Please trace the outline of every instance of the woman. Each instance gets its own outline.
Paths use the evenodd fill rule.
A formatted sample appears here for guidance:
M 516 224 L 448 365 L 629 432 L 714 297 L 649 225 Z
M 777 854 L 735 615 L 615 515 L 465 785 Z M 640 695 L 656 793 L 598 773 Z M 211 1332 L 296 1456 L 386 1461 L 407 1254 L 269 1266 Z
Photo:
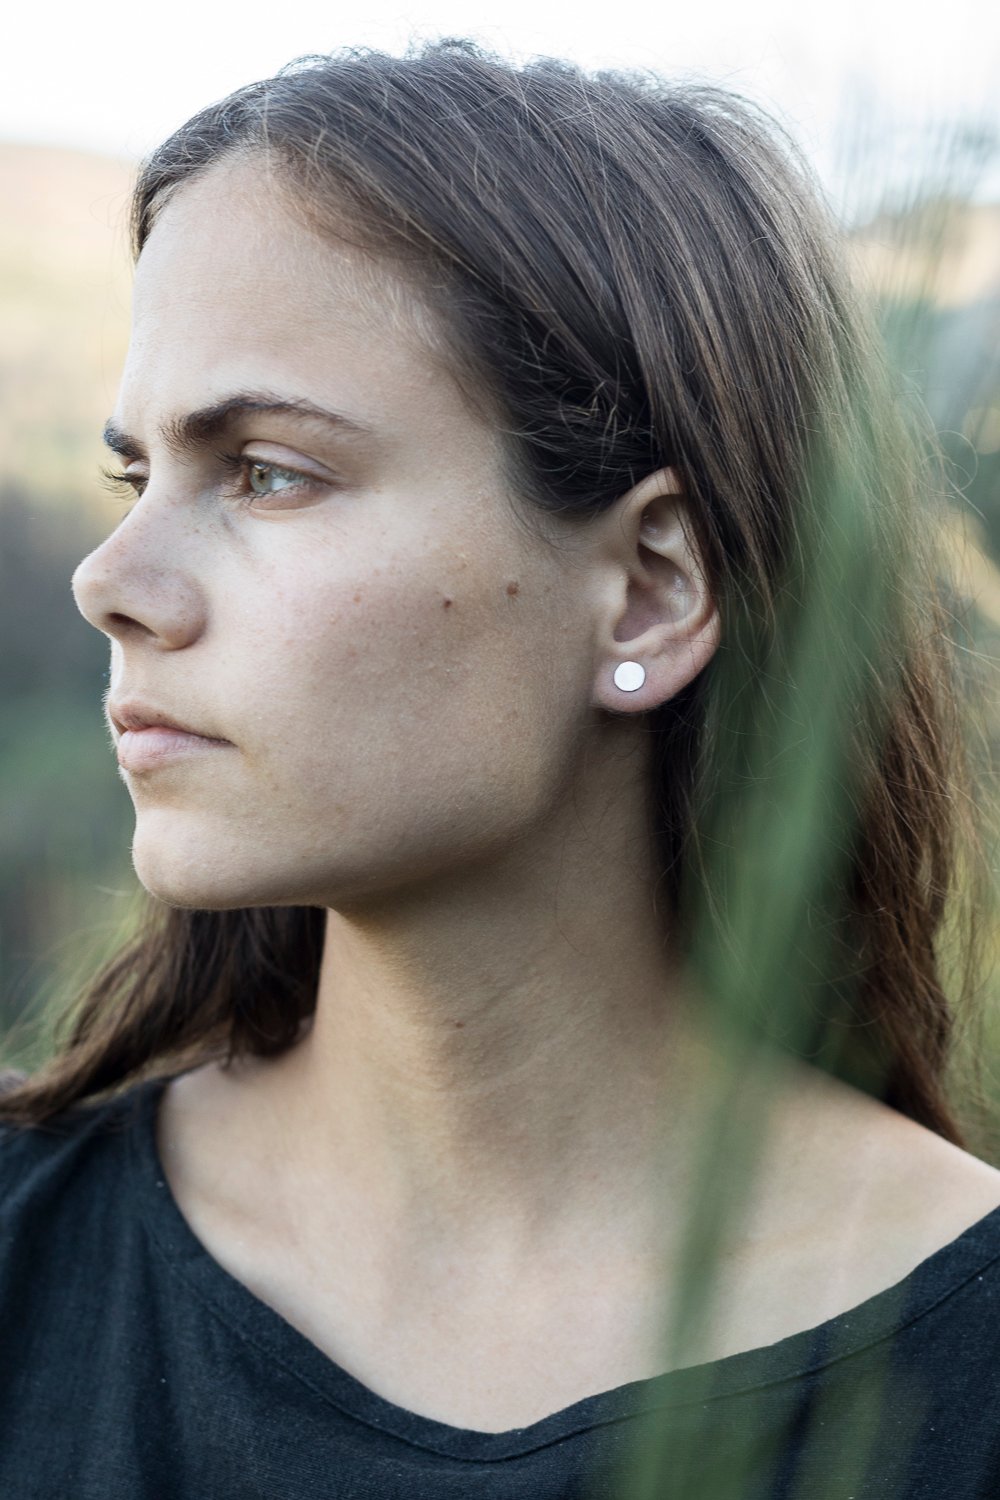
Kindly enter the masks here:
M 942 606 L 922 562 L 923 476 L 848 293 L 814 192 L 773 126 L 728 94 L 584 75 L 551 62 L 519 71 L 458 43 L 402 59 L 357 54 L 308 60 L 197 115 L 147 162 L 135 192 L 134 334 L 108 438 L 128 513 L 73 577 L 80 611 L 112 641 L 107 719 L 136 815 L 133 864 L 152 901 L 148 926 L 91 985 L 57 1057 L 4 1095 L 0 1490 L 4 1495 L 171 1496 L 995 1495 L 1000 1472 L 993 1416 L 1000 1174 L 965 1151 L 942 1084 L 952 1020 L 936 952 L 959 815 Z

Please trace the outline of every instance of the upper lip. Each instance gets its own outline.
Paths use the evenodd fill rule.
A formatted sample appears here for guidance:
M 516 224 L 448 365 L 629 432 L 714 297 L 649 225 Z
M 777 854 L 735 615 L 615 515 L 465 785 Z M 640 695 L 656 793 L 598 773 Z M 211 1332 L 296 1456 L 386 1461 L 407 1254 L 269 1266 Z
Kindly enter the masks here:
M 210 739 L 219 737 L 210 735 L 151 705 L 135 699 L 107 703 L 108 717 L 119 734 L 129 730 L 139 730 L 155 726 L 169 728 Z

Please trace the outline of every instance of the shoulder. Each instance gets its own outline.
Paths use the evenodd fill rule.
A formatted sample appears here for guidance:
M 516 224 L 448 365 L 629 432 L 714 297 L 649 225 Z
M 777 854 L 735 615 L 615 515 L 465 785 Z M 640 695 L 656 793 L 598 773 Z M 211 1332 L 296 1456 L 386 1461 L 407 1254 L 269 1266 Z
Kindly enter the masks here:
M 137 1085 L 110 1100 L 84 1102 L 38 1125 L 24 1126 L 0 1121 L 0 1233 L 6 1241 L 19 1223 L 37 1230 L 47 1215 L 71 1213 L 78 1224 L 94 1214 L 109 1192 L 120 1191 L 125 1178 L 122 1159 L 137 1124 L 142 1085 Z
M 128 1273 L 143 1261 L 146 1239 L 141 1173 L 136 1170 L 135 1138 L 139 1121 L 134 1105 L 142 1097 L 140 1085 L 106 1102 L 85 1102 L 35 1126 L 0 1124 L 0 1346 L 17 1347 L 26 1339 L 47 1347 L 57 1361 L 65 1340 L 84 1328 L 98 1330 L 112 1300 L 135 1281 Z
M 788 1115 L 785 1161 L 805 1216 L 841 1242 L 845 1256 L 857 1261 L 866 1294 L 899 1278 L 1000 1208 L 1000 1170 L 877 1100 L 815 1072 Z M 993 1231 L 1000 1233 L 999 1219 L 992 1221 Z

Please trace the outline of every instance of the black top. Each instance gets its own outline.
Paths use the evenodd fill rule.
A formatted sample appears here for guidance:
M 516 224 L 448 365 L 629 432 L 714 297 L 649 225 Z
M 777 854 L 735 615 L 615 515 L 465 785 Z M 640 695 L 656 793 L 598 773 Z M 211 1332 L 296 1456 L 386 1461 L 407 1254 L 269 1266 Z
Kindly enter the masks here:
M 501 1433 L 469 1431 L 411 1413 L 367 1389 L 220 1266 L 196 1239 L 171 1195 L 157 1152 L 155 1121 L 163 1080 L 135 1086 L 110 1104 L 83 1106 L 45 1128 L 0 1130 L 0 1495 L 5 1500 L 427 1500 L 600 1500 L 932 1500 L 998 1500 L 1000 1490 L 1000 1208 L 926 1260 L 905 1280 L 840 1317 L 761 1349 L 596 1394 L 524 1428 Z M 640 1433 L 658 1438 L 662 1457 L 652 1479 L 622 1484 L 620 1465 Z

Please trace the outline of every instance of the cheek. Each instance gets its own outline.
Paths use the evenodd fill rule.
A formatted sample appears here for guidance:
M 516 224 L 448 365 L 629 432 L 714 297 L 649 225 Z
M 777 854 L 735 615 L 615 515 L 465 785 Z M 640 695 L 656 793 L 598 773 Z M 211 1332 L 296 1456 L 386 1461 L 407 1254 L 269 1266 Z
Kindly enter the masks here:
M 545 743 L 555 731 L 566 682 L 546 681 L 553 654 L 545 649 L 544 585 L 516 566 L 484 577 L 457 551 L 448 555 L 383 561 L 366 567 L 364 575 L 331 577 L 328 570 L 301 569 L 293 585 L 267 589 L 268 628 L 248 633 L 257 640 L 245 660 L 273 778 L 289 772 L 304 796 L 314 795 L 331 781 L 360 795 L 417 788 L 439 795 L 442 788 L 483 778 L 496 791 L 498 774 L 519 785 L 550 755 Z

